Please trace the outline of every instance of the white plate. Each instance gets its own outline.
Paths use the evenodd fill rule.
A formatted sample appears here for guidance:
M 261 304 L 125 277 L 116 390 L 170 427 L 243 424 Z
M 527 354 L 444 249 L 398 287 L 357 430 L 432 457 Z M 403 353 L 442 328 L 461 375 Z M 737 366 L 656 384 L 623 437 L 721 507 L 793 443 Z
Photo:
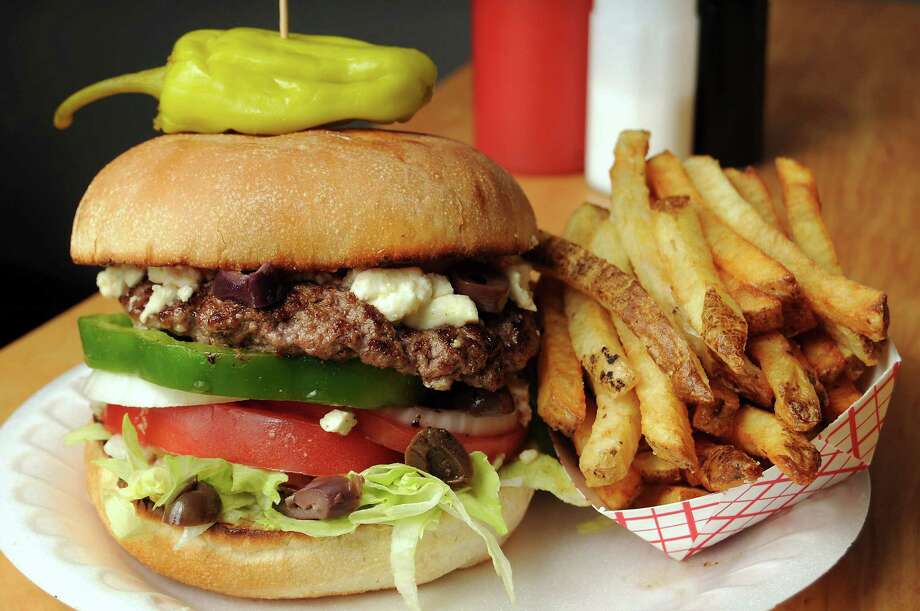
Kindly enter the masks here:
M 513 567 L 519 609 L 706 609 L 721 608 L 768 609 L 806 587 L 835 564 L 857 536 L 866 517 L 870 494 L 869 477 L 864 471 L 781 514 L 683 562 L 674 561 L 625 530 L 614 527 L 592 534 L 578 534 L 576 525 L 599 517 L 593 510 L 572 508 L 539 494 L 521 526 L 505 547 Z M 88 403 L 77 393 L 87 369 L 82 365 L 61 376 L 24 403 L 0 429 L 0 545 L 0 549 L 25 575 L 58 600 L 79 609 L 254 609 L 401 609 L 400 597 L 391 592 L 309 601 L 263 602 L 233 599 L 184 586 L 154 574 L 132 559 L 109 537 L 84 492 L 81 448 L 62 446 L 62 435 L 89 420 Z M 422 606 L 428 609 L 512 609 L 488 563 L 452 574 L 420 589 Z

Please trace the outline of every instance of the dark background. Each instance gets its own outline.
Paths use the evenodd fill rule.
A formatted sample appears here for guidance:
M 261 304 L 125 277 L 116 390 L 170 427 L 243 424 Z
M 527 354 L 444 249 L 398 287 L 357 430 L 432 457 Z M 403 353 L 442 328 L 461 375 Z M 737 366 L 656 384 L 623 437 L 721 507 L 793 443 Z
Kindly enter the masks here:
M 0 89 L 0 130 L 2 181 L 0 188 L 0 259 L 4 286 L 0 303 L 0 346 L 7 343 L 94 292 L 96 269 L 76 267 L 69 260 L 70 225 L 79 199 L 94 175 L 108 162 L 128 148 L 157 134 L 151 127 L 157 102 L 149 96 L 123 95 L 99 101 L 78 112 L 70 129 L 60 132 L 51 125 L 55 106 L 77 89 L 104 78 L 164 64 L 175 40 L 189 30 L 243 26 L 277 29 L 277 3 L 273 0 L 117 1 L 85 0 L 78 2 L 24 2 L 5 6 L 0 26 L 6 46 L 3 56 L 5 81 Z M 289 0 L 291 32 L 346 35 L 378 43 L 419 48 L 431 56 L 443 77 L 469 59 L 469 4 L 460 0 L 339 0 L 332 2 Z

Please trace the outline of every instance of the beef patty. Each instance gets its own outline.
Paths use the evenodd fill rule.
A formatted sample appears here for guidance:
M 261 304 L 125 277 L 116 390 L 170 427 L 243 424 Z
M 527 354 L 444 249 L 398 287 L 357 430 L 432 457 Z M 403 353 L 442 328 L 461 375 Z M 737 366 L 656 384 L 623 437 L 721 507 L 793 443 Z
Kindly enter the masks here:
M 447 390 L 454 380 L 493 391 L 504 386 L 511 375 L 522 369 L 538 349 L 539 333 L 534 313 L 522 310 L 510 303 L 498 314 L 481 313 L 481 324 L 418 330 L 391 323 L 375 308 L 339 286 L 304 283 L 293 285 L 282 303 L 270 308 L 258 309 L 214 297 L 210 283 L 205 283 L 186 303 L 178 302 L 147 318 L 145 326 L 204 343 L 273 352 L 285 356 L 309 355 L 326 360 L 343 360 L 357 357 L 366 364 L 418 376 L 432 389 Z M 151 284 L 143 281 L 120 299 L 129 314 L 136 322 L 151 294 Z

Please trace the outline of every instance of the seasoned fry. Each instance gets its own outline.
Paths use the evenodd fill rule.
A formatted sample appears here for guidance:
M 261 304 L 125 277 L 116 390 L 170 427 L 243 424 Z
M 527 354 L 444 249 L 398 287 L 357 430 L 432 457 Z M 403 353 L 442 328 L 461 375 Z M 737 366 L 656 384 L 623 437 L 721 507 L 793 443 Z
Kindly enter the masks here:
M 637 378 L 625 355 L 608 312 L 600 304 L 577 290 L 566 288 L 564 292 L 564 307 L 573 348 L 582 365 L 589 375 L 596 393 L 602 390 L 614 396 L 629 392 L 635 386 Z
M 821 206 L 814 176 L 808 168 L 791 159 L 779 158 L 775 162 L 779 177 L 783 187 L 787 220 L 793 240 L 813 261 L 826 270 L 838 274 L 843 274 L 828 230 L 821 216 Z M 858 359 L 867 366 L 875 365 L 878 360 L 878 348 L 870 339 L 830 319 L 822 318 L 822 323 L 828 333 L 838 345 L 846 359 Z
M 696 454 L 686 405 L 676 396 L 667 378 L 651 358 L 642 343 L 626 326 L 620 319 L 616 318 L 614 320 L 629 358 L 637 375 L 636 393 L 640 403 L 642 433 L 651 448 L 656 455 L 675 464 L 680 468 L 692 468 L 696 466 Z
M 696 456 L 686 406 L 675 394 L 668 379 L 649 355 L 643 344 L 618 316 L 612 314 L 611 318 L 623 344 L 637 378 L 636 391 L 640 404 L 642 431 L 647 442 L 657 455 L 674 463 L 679 467 L 690 468 L 696 465 Z M 570 220 L 565 233 L 577 239 L 591 242 L 592 248 L 596 247 L 607 255 L 613 264 L 629 266 L 628 259 L 615 231 L 604 231 L 600 229 L 606 223 L 598 209 L 587 211 L 584 204 Z M 591 238 L 592 227 L 596 230 Z
M 620 237 L 620 242 L 627 255 L 637 278 L 671 324 L 694 347 L 689 356 L 689 363 L 698 378 L 706 380 L 706 374 L 698 356 L 706 349 L 682 311 L 677 306 L 658 251 L 657 241 L 651 219 L 648 187 L 646 183 L 646 169 L 645 158 L 648 148 L 648 131 L 622 131 L 615 146 L 615 160 L 610 172 L 612 188 L 611 199 L 611 218 Z M 685 396 L 680 396 L 684 401 L 689 399 Z
M 696 208 L 715 263 L 742 283 L 784 301 L 794 297 L 797 291 L 795 277 L 782 265 L 765 254 L 725 225 L 703 205 L 702 198 L 678 158 L 667 150 L 649 160 L 647 167 L 649 183 L 656 197 L 688 196 Z
M 696 438 L 696 445 L 700 466 L 698 470 L 686 472 L 687 482 L 695 486 L 701 486 L 710 492 L 719 492 L 742 484 L 756 481 L 762 474 L 762 470 L 759 464 L 744 452 L 731 445 L 714 443 L 704 438 Z
M 639 452 L 634 459 L 634 464 L 638 470 L 644 482 L 654 484 L 666 484 L 679 483 L 681 480 L 681 469 L 677 465 L 650 452 Z
M 700 488 L 676 485 L 659 485 L 655 486 L 645 486 L 633 503 L 633 507 L 639 508 L 644 507 L 649 507 L 687 501 L 708 494 L 708 492 Z
M 577 455 L 581 455 L 590 436 L 596 416 L 597 407 L 594 398 L 589 395 L 586 398 L 586 406 L 585 417 L 579 424 L 571 437 Z
M 861 398 L 862 394 L 850 380 L 846 379 L 841 379 L 835 385 L 828 387 L 828 401 L 825 410 L 824 416 L 826 420 L 833 421 L 842 414 L 852 405 Z
M 840 274 L 840 268 L 835 249 L 828 230 L 821 216 L 820 206 L 815 179 L 810 170 L 793 159 L 779 157 L 774 162 L 782 188 L 785 213 L 790 236 L 803 252 L 815 262 L 826 269 L 833 270 Z
M 776 465 L 780 470 L 797 484 L 806 485 L 813 481 L 819 470 L 821 459 L 820 454 L 804 435 L 785 428 L 774 414 L 754 407 L 743 405 L 739 411 L 730 439 L 740 449 L 751 455 L 768 459 Z
M 799 289 L 793 296 L 783 302 L 783 312 L 784 324 L 782 332 L 788 337 L 793 337 L 817 327 L 818 321 L 812 309 L 804 295 Z
M 713 379 L 710 384 L 717 401 L 711 406 L 697 406 L 694 411 L 692 420 L 693 428 L 717 437 L 724 437 L 729 434 L 733 426 L 735 415 L 740 407 L 740 402 L 737 394 L 725 386 L 719 379 Z
M 778 260 L 792 272 L 814 310 L 823 317 L 832 320 L 867 336 L 875 342 L 886 338 L 888 322 L 887 297 L 884 293 L 822 269 L 781 233 L 763 221 L 750 205 L 740 197 L 722 172 L 718 162 L 710 157 L 691 157 L 685 164 L 688 174 L 703 197 L 703 202 L 719 219 L 766 253 Z
M 689 198 L 681 196 L 656 200 L 652 207 L 654 224 L 660 254 L 665 264 L 674 294 L 688 318 L 707 346 L 733 371 L 741 370 L 747 335 L 747 323 L 739 306 L 724 287 L 714 265 L 695 210 L 691 207 Z
M 748 324 L 748 331 L 750 335 L 758 335 L 781 329 L 783 325 L 783 309 L 781 301 L 754 288 L 743 284 L 723 270 L 719 270 L 722 281 L 725 287 L 739 305 Z
M 591 488 L 601 500 L 606 508 L 611 510 L 624 509 L 630 507 L 641 492 L 643 488 L 642 479 L 638 469 L 632 464 L 624 477 L 613 484 Z
M 617 396 L 611 395 L 603 387 L 595 390 L 597 410 L 590 434 L 582 449 L 579 461 L 579 466 L 589 486 L 601 486 L 611 484 L 625 477 L 633 460 L 638 446 L 641 428 L 639 405 L 635 393 L 631 392 Z
M 847 370 L 847 361 L 835 342 L 822 330 L 816 330 L 804 335 L 798 340 L 805 358 L 813 369 L 820 380 L 824 385 L 829 385 L 836 381 Z
M 776 396 L 775 413 L 790 429 L 797 431 L 809 431 L 821 421 L 821 405 L 814 387 L 810 381 L 808 374 L 798 361 L 787 339 L 779 333 L 771 333 L 751 339 L 750 349 L 752 356 L 757 360 Z
M 748 166 L 743 172 L 734 168 L 725 168 L 725 173 L 739 194 L 755 209 L 765 222 L 778 229 L 782 229 L 771 195 L 764 181 L 753 167 Z
M 562 299 L 564 286 L 550 278 L 543 278 L 537 289 L 537 297 L 543 324 L 543 329 L 538 364 L 537 412 L 550 427 L 571 437 L 585 416 L 586 402 L 581 364 L 572 346 Z
M 566 316 L 569 322 L 569 330 L 574 350 L 588 374 L 597 393 L 599 385 L 605 388 L 606 392 L 615 396 L 630 391 L 636 383 L 636 377 L 626 358 L 608 311 L 592 298 L 574 289 L 566 288 L 564 299 Z M 571 215 L 565 230 L 565 237 L 574 243 L 584 247 L 590 242 L 599 225 L 606 220 L 605 211 L 589 204 L 583 204 Z
M 526 258 L 536 265 L 538 269 L 593 297 L 618 316 L 640 338 L 652 357 L 669 378 L 677 396 L 688 403 L 707 404 L 714 400 L 706 378 L 697 358 L 681 335 L 673 328 L 657 306 L 634 278 L 589 252 L 566 240 L 543 233 L 539 245 L 527 253 Z

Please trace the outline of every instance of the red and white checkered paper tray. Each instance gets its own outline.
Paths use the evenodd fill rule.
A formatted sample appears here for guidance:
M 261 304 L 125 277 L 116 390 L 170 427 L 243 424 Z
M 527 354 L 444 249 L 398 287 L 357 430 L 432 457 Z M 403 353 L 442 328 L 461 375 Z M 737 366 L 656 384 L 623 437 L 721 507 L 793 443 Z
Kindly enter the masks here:
M 885 345 L 880 363 L 866 374 L 866 390 L 858 401 L 813 439 L 812 443 L 821 453 L 821 468 L 815 480 L 806 487 L 795 484 L 774 466 L 765 471 L 758 481 L 719 493 L 713 493 L 686 501 L 652 507 L 616 511 L 605 509 L 586 485 L 577 465 L 577 459 L 569 444 L 556 444 L 560 459 L 578 487 L 599 512 L 629 530 L 674 559 L 682 560 L 806 499 L 819 490 L 835 485 L 859 471 L 867 469 L 873 457 L 892 394 L 901 359 L 894 345 L 889 341 Z

